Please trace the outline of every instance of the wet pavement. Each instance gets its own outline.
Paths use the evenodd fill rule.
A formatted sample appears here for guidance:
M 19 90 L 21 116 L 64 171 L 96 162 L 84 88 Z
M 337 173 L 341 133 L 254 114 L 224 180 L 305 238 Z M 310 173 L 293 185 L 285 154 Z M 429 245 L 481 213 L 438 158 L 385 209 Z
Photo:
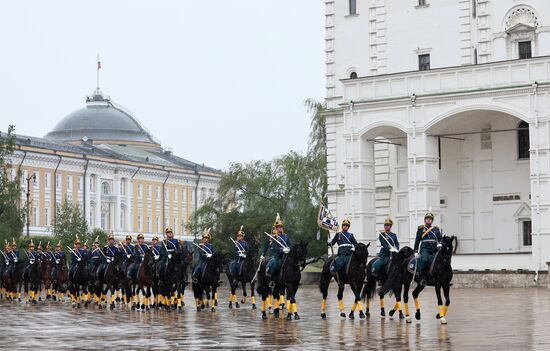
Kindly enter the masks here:
M 282 318 L 277 320 L 271 314 L 268 320 L 262 320 L 260 310 L 252 310 L 249 301 L 239 309 L 227 309 L 228 293 L 223 288 L 219 295 L 220 305 L 215 313 L 205 310 L 197 313 L 191 305 L 191 295 L 185 297 L 187 305 L 182 313 L 158 311 L 142 312 L 128 309 L 100 310 L 96 307 L 74 309 L 67 303 L 61 305 L 53 302 L 31 305 L 0 301 L 0 349 L 22 350 L 89 349 L 129 350 L 134 349 L 223 349 L 227 350 L 238 349 L 328 350 L 347 349 L 456 350 L 550 350 L 550 289 L 451 289 L 451 306 L 447 315 L 448 325 L 442 325 L 434 318 L 437 311 L 435 295 L 431 287 L 421 294 L 422 320 L 408 324 L 403 320 L 379 317 L 378 302 L 373 303 L 370 319 L 340 319 L 334 288 L 329 293 L 326 321 L 320 318 L 320 295 L 316 286 L 304 286 L 298 291 L 297 301 L 301 320 L 286 321 Z M 346 312 L 351 305 L 351 296 L 346 294 Z M 385 302 L 388 307 L 393 299 L 388 297 Z M 258 297 L 256 303 L 261 307 L 261 301 Z M 414 310 L 411 298 L 410 308 Z

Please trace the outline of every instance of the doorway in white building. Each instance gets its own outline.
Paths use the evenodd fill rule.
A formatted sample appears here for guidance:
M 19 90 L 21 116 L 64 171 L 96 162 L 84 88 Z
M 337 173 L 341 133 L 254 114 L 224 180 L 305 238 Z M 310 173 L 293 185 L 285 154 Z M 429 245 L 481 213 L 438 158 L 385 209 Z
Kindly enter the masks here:
M 459 239 L 458 253 L 515 253 L 531 251 L 531 211 L 529 143 L 529 124 L 506 113 L 488 110 L 476 110 L 459 113 L 441 120 L 427 130 L 426 135 L 437 138 L 439 158 L 440 212 L 439 224 L 444 232 L 449 235 L 457 235 Z
M 362 137 L 363 153 L 368 153 L 367 158 L 374 161 L 372 176 L 374 177 L 375 220 L 377 229 L 382 231 L 384 220 L 390 216 L 394 222 L 392 231 L 398 234 L 401 243 L 407 245 L 410 237 L 409 228 L 408 167 L 407 135 L 404 131 L 392 126 L 378 126 L 365 133 Z M 376 234 L 374 240 L 378 239 Z

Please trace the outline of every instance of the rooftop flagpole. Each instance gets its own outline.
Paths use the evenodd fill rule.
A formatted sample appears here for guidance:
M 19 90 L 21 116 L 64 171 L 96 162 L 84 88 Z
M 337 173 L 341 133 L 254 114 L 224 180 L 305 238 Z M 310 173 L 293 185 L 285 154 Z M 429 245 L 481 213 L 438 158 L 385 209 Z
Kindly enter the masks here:
M 99 71 L 101 68 L 101 64 L 99 54 L 97 54 L 97 67 L 96 71 L 97 75 L 97 86 L 96 91 L 99 95 L 100 88 L 99 81 Z

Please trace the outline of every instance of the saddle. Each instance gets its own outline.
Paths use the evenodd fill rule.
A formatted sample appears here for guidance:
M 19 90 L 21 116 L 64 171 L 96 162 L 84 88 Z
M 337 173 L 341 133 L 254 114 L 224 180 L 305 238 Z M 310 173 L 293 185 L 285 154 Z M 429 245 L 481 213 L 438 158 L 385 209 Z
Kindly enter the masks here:
M 429 266 L 428 275 L 431 275 L 433 270 L 434 265 L 437 257 L 440 251 L 438 250 L 436 253 L 431 255 L 428 259 L 429 263 L 430 262 Z M 416 265 L 416 261 L 413 255 L 409 260 L 407 265 L 407 269 L 409 273 L 414 274 Z M 417 274 L 421 273 L 417 271 L 416 274 Z

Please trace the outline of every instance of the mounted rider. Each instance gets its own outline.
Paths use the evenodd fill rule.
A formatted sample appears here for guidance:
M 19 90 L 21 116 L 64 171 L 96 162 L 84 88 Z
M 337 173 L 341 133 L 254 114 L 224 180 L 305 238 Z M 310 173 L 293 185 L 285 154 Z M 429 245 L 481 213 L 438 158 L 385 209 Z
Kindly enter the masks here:
M 28 279 L 28 274 L 32 265 L 37 264 L 37 260 L 41 257 L 38 252 L 35 251 L 35 246 L 33 242 L 32 237 L 28 247 L 27 255 L 28 260 L 24 270 L 24 275 L 22 275 Z
M 204 232 L 202 237 L 202 241 L 199 245 L 200 249 L 197 250 L 198 256 L 198 261 L 195 267 L 194 267 L 192 275 L 194 283 L 197 283 L 199 278 L 201 277 L 206 267 L 209 260 L 212 256 L 214 252 L 214 246 L 210 243 L 211 237 L 210 228 Z
M 137 263 L 141 263 L 145 254 L 149 249 L 148 245 L 144 243 L 144 235 L 140 232 L 137 236 L 137 243 L 135 246 L 135 251 L 137 259 Z
M 75 241 L 74 242 L 73 250 L 71 252 L 71 263 L 69 273 L 69 277 L 73 277 L 75 270 L 76 270 L 77 262 L 80 262 L 85 254 L 85 251 L 81 248 L 80 247 L 81 244 L 77 234 Z
M 56 246 L 54 254 L 55 264 L 54 268 L 52 272 L 52 279 L 55 281 L 57 278 L 57 273 L 59 266 L 63 262 L 65 262 L 65 254 L 63 250 L 62 249 L 62 245 L 60 240 Z
M 342 228 L 341 232 L 335 234 L 332 240 L 328 242 L 328 246 L 332 246 L 338 243 L 338 250 L 337 255 L 333 262 L 330 266 L 330 271 L 332 275 L 336 275 L 336 273 L 347 267 L 350 261 L 355 248 L 358 244 L 353 234 L 348 231 L 351 225 L 350 219 L 344 219 L 342 222 Z
M 416 235 L 414 247 L 416 263 L 416 272 L 419 276 L 419 280 L 421 284 L 426 285 L 426 280 L 427 275 L 425 271 L 429 267 L 430 261 L 441 246 L 442 235 L 439 228 L 433 225 L 434 215 L 429 210 L 424 217 L 424 225 L 419 225 Z
M 43 248 L 41 244 L 41 241 L 40 241 L 37 247 L 37 251 L 38 257 L 43 258 L 44 256 Z
M 244 240 L 245 234 L 244 230 L 242 225 L 239 231 L 238 231 L 236 239 L 234 242 L 235 246 L 234 255 L 234 259 L 229 266 L 230 274 L 235 277 L 240 275 L 242 270 L 242 266 L 247 254 L 248 246 L 247 242 Z
M 160 244 L 159 246 L 159 237 L 158 235 L 154 235 L 152 239 L 152 244 L 150 247 L 151 252 L 152 250 L 154 261 L 157 262 L 160 258 L 160 256 L 162 248 Z
M 180 249 L 180 245 L 178 240 L 174 238 L 174 234 L 172 228 L 169 227 L 165 229 L 166 238 L 161 248 L 161 260 L 165 262 L 169 259 L 171 258 L 175 251 Z
M 260 259 L 262 260 L 269 249 L 270 257 L 266 269 L 266 276 L 269 278 L 276 277 L 279 273 L 281 262 L 285 254 L 289 254 L 291 244 L 288 235 L 284 233 L 283 221 L 281 219 L 278 213 L 276 219 L 273 225 L 275 229 L 274 234 L 266 242 Z
M 381 246 L 380 251 L 378 254 L 378 259 L 374 263 L 372 267 L 372 275 L 377 278 L 383 277 L 388 268 L 391 261 L 391 253 L 397 253 L 399 249 L 400 245 L 398 241 L 397 234 L 393 233 L 391 229 L 393 225 L 393 221 L 389 216 L 384 223 L 384 231 L 379 232 L 379 239 Z
M 108 235 L 107 240 L 107 244 L 104 249 L 106 256 L 112 259 L 114 259 L 116 254 L 120 251 L 119 250 L 115 243 L 113 234 L 112 233 Z
M 46 247 L 46 252 L 44 253 L 44 257 L 49 260 L 55 260 L 55 258 L 54 254 L 51 250 L 51 245 L 49 241 L 48 240 Z
M 89 254 L 88 268 L 88 272 L 90 273 L 94 272 L 94 270 L 97 272 L 99 265 L 104 261 L 104 257 L 100 251 L 100 246 L 99 239 L 97 236 L 94 242 L 93 241 L 92 250 Z
M 9 263 L 8 265 L 7 272 L 10 278 L 10 280 L 13 276 L 13 274 L 16 264 L 19 260 L 19 252 L 17 249 L 17 244 L 13 238 L 13 241 L 11 245 L 11 249 L 10 250 L 8 243 L 6 242 L 7 247 L 8 245 L 8 251 L 6 254 L 8 258 Z

